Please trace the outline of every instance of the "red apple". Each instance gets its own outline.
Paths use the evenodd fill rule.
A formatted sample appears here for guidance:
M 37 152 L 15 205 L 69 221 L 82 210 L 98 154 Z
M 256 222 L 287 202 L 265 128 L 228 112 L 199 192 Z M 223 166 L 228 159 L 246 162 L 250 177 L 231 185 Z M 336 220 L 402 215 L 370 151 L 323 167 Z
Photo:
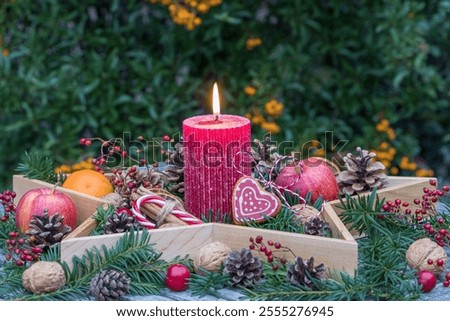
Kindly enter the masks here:
M 283 169 L 274 182 L 281 187 L 293 191 L 297 191 L 302 198 L 306 197 L 307 193 L 311 191 L 311 201 L 313 204 L 320 195 L 324 200 L 329 201 L 337 199 L 339 191 L 339 188 L 334 173 L 325 162 L 317 158 L 312 157 L 304 160 L 292 166 L 288 166 Z
M 427 270 L 423 270 L 419 272 L 418 282 L 421 286 L 422 284 L 422 291 L 425 292 L 429 292 L 436 286 L 437 280 L 436 276 L 431 272 Z
M 16 209 L 16 223 L 21 232 L 25 232 L 28 228 L 30 222 L 34 215 L 43 215 L 45 209 L 47 209 L 50 216 L 54 215 L 55 213 L 64 216 L 64 223 L 74 229 L 77 227 L 77 211 L 75 205 L 70 197 L 59 191 L 48 188 L 36 188 L 25 193 L 20 200 Z

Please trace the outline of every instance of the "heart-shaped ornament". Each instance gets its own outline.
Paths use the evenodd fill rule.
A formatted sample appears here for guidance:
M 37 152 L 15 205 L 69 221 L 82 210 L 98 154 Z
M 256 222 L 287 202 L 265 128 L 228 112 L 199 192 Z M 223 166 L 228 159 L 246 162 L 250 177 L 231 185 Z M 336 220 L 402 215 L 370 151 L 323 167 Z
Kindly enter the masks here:
M 248 177 L 241 177 L 234 186 L 232 205 L 233 215 L 233 220 L 235 224 L 242 224 L 246 221 L 262 222 L 266 220 L 265 216 L 268 217 L 274 217 L 279 213 L 281 206 L 280 200 L 274 195 L 264 190 L 255 179 Z

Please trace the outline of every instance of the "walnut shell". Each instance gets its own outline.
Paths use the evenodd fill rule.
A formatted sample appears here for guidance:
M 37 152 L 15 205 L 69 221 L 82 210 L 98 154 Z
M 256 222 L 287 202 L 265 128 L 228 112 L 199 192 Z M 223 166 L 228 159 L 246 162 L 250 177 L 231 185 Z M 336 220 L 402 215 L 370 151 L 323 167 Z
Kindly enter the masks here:
M 295 214 L 295 218 L 299 219 L 302 223 L 308 222 L 307 221 L 311 218 L 320 215 L 320 211 L 313 207 L 313 206 L 302 204 L 297 204 L 291 207 L 296 211 Z
M 406 253 L 406 259 L 410 267 L 417 270 L 419 272 L 423 270 L 428 270 L 436 275 L 445 270 L 445 267 L 447 259 L 447 255 L 444 249 L 432 240 L 428 238 L 422 238 L 412 243 L 408 249 Z M 441 266 L 437 266 L 436 261 L 441 258 L 445 263 Z M 434 264 L 427 264 L 429 259 L 433 260 Z
M 53 262 L 40 261 L 33 264 L 32 266 L 25 270 L 22 276 L 22 284 L 25 289 L 35 294 L 48 293 L 53 292 L 61 288 L 65 285 L 66 281 L 65 273 L 63 269 L 59 263 Z
M 212 272 L 220 271 L 223 262 L 228 255 L 232 251 L 229 247 L 223 243 L 215 241 L 217 242 L 210 243 L 202 247 L 198 252 L 194 260 L 194 268 L 197 274 L 203 274 L 199 268 Z

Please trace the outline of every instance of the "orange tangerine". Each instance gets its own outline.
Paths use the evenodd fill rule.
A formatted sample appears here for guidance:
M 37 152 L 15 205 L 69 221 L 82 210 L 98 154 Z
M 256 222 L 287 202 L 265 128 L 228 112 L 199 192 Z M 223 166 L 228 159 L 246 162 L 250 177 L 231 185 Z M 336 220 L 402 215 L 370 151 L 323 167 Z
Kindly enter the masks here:
M 110 193 L 114 190 L 112 185 L 108 178 L 104 175 L 94 170 L 87 169 L 83 170 L 80 170 L 70 174 L 64 182 L 62 187 L 76 191 L 96 197 L 102 197 Z

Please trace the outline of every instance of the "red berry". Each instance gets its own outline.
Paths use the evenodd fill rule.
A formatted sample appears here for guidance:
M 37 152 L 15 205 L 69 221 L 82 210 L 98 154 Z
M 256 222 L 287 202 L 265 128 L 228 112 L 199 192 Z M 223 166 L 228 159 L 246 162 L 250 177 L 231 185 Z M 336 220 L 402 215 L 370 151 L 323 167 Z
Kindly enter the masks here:
M 445 279 L 450 281 L 450 272 L 447 272 L 445 276 Z
M 92 145 L 92 141 L 88 139 L 87 138 L 84 144 L 84 145 L 88 147 Z
M 450 283 L 448 280 L 446 280 L 443 282 L 443 286 L 445 287 L 449 287 Z
M 444 192 L 448 192 L 450 189 L 450 187 L 448 185 L 444 185 L 442 188 L 442 189 Z
M 416 198 L 415 200 L 414 198 L 414 202 L 417 206 L 418 205 L 420 204 L 420 200 Z
M 286 264 L 287 262 L 286 258 L 284 257 L 283 257 L 279 259 L 282 264 Z
M 442 218 L 440 218 L 436 221 L 440 224 L 443 224 L 444 223 L 444 219 Z
M 263 241 L 263 237 L 260 235 L 258 235 L 255 239 L 255 243 L 259 244 Z
M 272 255 L 271 255 L 267 257 L 267 261 L 270 263 L 273 262 L 273 258 L 274 259 Z
M 147 163 L 148 162 L 144 159 L 140 159 L 140 164 L 142 165 L 146 165 Z
M 433 265 L 434 261 L 432 259 L 428 259 L 427 262 L 428 265 Z
M 428 231 L 430 235 L 435 233 L 435 231 L 433 227 L 431 227 Z
M 82 145 L 85 145 L 86 141 L 86 138 L 80 138 L 79 142 L 81 146 Z
M 254 244 L 250 244 L 252 245 L 249 245 L 249 249 L 251 250 L 254 250 L 255 249 L 255 245 Z
M 190 271 L 185 265 L 179 264 L 173 264 L 168 268 L 165 280 L 167 287 L 173 291 L 182 291 L 187 289 L 190 275 Z
M 429 230 L 431 228 L 431 224 L 427 223 L 424 225 L 424 229 L 426 230 Z
M 254 238 L 252 237 L 250 237 L 249 240 L 249 242 L 253 243 L 254 242 Z
M 424 218 L 421 216 L 417 216 L 416 219 L 416 221 L 420 221 Z
M 445 193 L 441 190 L 439 190 L 435 193 L 439 196 L 443 196 L 444 194 Z
M 24 264 L 25 263 L 21 260 L 16 260 L 15 263 L 17 266 L 23 266 Z
M 396 198 L 395 203 L 397 206 L 401 204 L 403 202 L 399 199 L 397 199 Z
M 444 264 L 444 260 L 442 259 L 438 259 L 436 262 L 437 265 L 439 266 L 443 266 Z
M 425 193 L 429 193 L 429 189 L 425 187 L 423 189 L 424 194 Z
M 145 139 L 141 134 L 139 137 L 138 135 L 138 140 L 141 141 L 145 140 Z
M 272 267 L 274 271 L 277 271 L 279 268 L 279 266 L 277 265 L 275 265 Z
M 439 234 L 438 233 L 435 237 L 435 238 L 437 241 L 441 241 L 442 240 L 442 236 Z
M 409 205 L 409 203 L 407 202 L 403 202 L 402 206 L 403 204 L 403 207 L 408 207 Z
M 405 214 L 410 215 L 412 213 L 411 209 L 406 209 L 405 212 Z
M 127 157 L 128 155 L 129 154 L 125 151 L 122 151 L 121 153 L 122 157 Z
M 279 242 L 275 242 L 274 246 L 276 249 L 280 249 L 281 248 L 281 244 Z
M 448 234 L 447 233 L 447 230 L 445 229 L 440 229 L 439 232 L 439 234 L 444 235 Z
M 437 197 L 435 196 L 434 195 L 431 199 L 432 202 L 435 203 L 438 201 Z
M 393 207 L 394 207 L 394 202 L 390 201 L 388 201 L 387 204 L 388 206 Z
M 432 186 L 436 186 L 436 180 L 432 179 L 430 179 L 429 184 Z
M 422 287 L 422 291 L 425 292 L 430 292 L 436 285 L 437 281 L 436 277 L 432 272 L 425 270 L 424 270 L 419 273 L 418 282 Z
M 265 255 L 269 257 L 270 256 L 272 255 L 272 251 L 270 249 L 266 249 L 265 251 Z
M 264 245 L 260 247 L 260 251 L 262 252 L 266 252 L 267 249 Z
M 11 260 L 12 256 L 10 254 L 6 254 L 5 257 L 5 258 L 7 261 Z
M 273 240 L 268 240 L 267 243 L 269 246 L 273 246 L 274 244 Z
M 164 135 L 163 138 L 164 141 L 169 141 L 170 140 L 170 136 L 166 135 Z
M 382 207 L 385 212 L 389 212 L 391 207 L 389 205 L 385 204 L 382 206 Z

